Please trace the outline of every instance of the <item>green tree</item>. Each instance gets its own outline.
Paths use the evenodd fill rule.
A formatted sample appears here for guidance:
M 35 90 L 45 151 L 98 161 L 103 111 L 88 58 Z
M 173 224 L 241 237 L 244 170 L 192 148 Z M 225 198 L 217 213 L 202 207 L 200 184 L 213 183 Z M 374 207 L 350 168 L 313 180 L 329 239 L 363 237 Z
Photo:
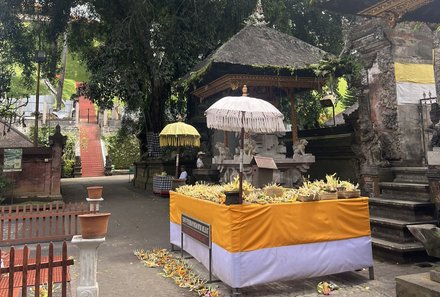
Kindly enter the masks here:
M 89 96 L 102 107 L 110 107 L 115 96 L 125 102 L 127 111 L 132 112 L 137 124 L 136 130 L 141 140 L 141 147 L 145 148 L 145 131 L 159 132 L 164 126 L 167 102 L 171 98 L 173 82 L 184 75 L 195 65 L 242 28 L 245 18 L 250 15 L 256 4 L 257 0 L 211 0 L 191 1 L 171 0 L 167 1 L 105 0 L 89 0 L 89 8 L 96 19 L 83 19 L 72 22 L 69 39 L 71 49 L 81 54 L 91 75 L 86 90 Z M 332 52 L 337 52 L 341 47 L 341 38 L 340 19 L 313 9 L 306 0 L 263 1 L 266 15 L 272 26 Z M 170 106 L 184 106 L 178 101 L 184 98 L 180 92 L 176 98 Z
M 89 96 L 102 107 L 110 107 L 115 96 L 125 102 L 127 111 L 135 113 L 138 120 L 138 132 L 143 146 L 145 146 L 144 136 L 146 131 L 159 132 L 163 128 L 166 102 L 171 96 L 172 82 L 184 75 L 193 66 L 217 47 L 228 37 L 240 28 L 243 18 L 251 11 L 253 4 L 249 1 L 155 1 L 117 1 L 97 0 L 89 2 L 99 16 L 99 22 L 87 21 L 73 23 L 69 38 L 72 50 L 80 52 L 91 74 L 86 90 Z
M 18 16 L 20 8 L 21 1 L 15 0 L 10 1 L 0 0 L 0 119 L 6 121 L 9 125 L 18 120 L 19 116 L 17 113 L 17 109 L 14 98 L 21 96 L 25 94 L 17 94 L 13 93 L 11 88 L 15 71 L 15 67 L 19 66 L 23 69 L 21 82 L 25 87 L 29 87 L 32 83 L 32 73 L 34 70 L 32 63 L 32 43 L 33 37 L 30 30 L 22 23 Z M 6 130 L 1 132 L 5 134 Z
M 43 75 L 52 80 L 54 79 L 60 52 L 58 44 L 61 35 L 67 27 L 70 13 L 70 8 L 76 5 L 79 1 L 37 0 L 0 0 L 0 117 L 10 125 L 21 118 L 17 113 L 18 107 L 14 98 L 26 98 L 31 90 L 34 83 L 33 75 L 35 71 L 34 58 L 36 50 L 40 48 L 48 52 L 48 62 L 43 64 Z M 21 72 L 19 81 L 15 80 L 17 69 Z M 14 83 L 19 86 L 14 88 Z
M 306 42 L 316 46 L 332 54 L 339 54 L 343 47 L 343 38 L 341 22 L 341 16 L 327 12 L 312 6 L 310 0 L 263 0 L 263 4 L 266 16 L 272 26 L 281 31 L 296 37 Z

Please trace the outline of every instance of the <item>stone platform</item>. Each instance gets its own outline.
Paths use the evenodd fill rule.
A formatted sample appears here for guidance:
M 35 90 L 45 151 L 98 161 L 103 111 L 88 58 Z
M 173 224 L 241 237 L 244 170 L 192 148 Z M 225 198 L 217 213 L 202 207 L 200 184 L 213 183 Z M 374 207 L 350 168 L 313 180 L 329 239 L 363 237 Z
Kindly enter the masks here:
M 400 276 L 396 277 L 396 297 L 440 297 L 440 283 L 431 280 L 430 273 L 426 272 L 427 273 L 409 274 L 411 275 Z

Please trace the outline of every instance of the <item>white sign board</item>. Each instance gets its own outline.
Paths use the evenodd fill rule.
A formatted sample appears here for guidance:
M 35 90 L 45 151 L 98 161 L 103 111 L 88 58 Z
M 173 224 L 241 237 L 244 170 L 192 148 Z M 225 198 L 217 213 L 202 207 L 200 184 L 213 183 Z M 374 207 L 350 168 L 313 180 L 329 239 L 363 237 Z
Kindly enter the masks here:
M 4 158 L 3 171 L 6 172 L 17 171 L 21 171 L 22 169 L 22 149 L 4 149 Z

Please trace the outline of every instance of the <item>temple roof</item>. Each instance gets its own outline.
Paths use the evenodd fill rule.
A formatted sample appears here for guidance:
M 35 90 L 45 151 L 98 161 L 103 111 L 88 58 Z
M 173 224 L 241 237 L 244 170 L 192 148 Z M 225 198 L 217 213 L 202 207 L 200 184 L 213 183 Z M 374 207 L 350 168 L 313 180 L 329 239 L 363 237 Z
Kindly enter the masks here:
M 9 127 L 6 123 L 0 120 L 0 148 L 4 148 L 25 147 L 31 147 L 34 145 L 33 144 L 29 138 L 14 127 L 10 127 L 10 131 L 5 134 L 3 134 L 4 129 L 8 129 Z
M 237 67 L 232 66 L 246 66 L 257 69 L 286 69 L 291 72 L 296 70 L 307 69 L 310 64 L 314 64 L 319 62 L 326 52 L 295 37 L 265 26 L 248 25 L 196 66 L 193 70 L 183 78 L 189 80 L 205 75 L 215 63 L 220 66 L 226 66 L 230 73 L 238 73 Z
M 357 0 L 315 0 L 315 5 L 321 8 L 344 14 L 349 14 L 373 17 L 384 17 L 388 18 L 392 17 L 399 21 L 419 21 L 433 23 L 440 23 L 440 0 Z

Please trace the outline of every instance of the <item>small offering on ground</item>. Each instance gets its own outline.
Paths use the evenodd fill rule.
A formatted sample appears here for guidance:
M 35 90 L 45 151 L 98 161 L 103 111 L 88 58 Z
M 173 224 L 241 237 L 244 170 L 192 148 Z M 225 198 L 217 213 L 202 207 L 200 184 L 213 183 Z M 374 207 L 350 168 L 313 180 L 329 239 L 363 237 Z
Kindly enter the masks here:
M 165 249 L 155 249 L 150 251 L 138 250 L 134 250 L 134 255 L 146 266 L 152 268 L 162 267 L 163 271 L 159 274 L 164 277 L 173 279 L 174 281 L 179 287 L 186 288 L 197 293 L 201 297 L 218 297 L 219 295 L 217 288 L 207 285 L 207 281 L 198 274 L 194 272 L 190 264 L 185 260 L 175 256 Z

